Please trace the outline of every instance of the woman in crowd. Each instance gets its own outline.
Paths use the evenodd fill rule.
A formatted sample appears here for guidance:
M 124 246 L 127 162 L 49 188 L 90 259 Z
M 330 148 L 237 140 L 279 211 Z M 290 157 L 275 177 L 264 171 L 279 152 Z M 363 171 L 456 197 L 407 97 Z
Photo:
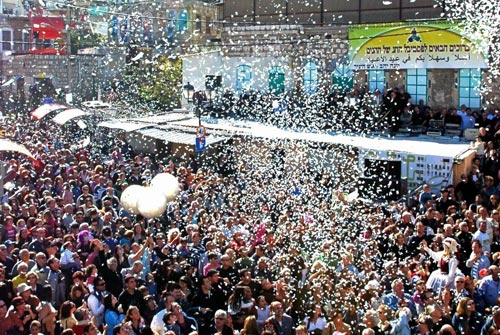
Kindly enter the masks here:
M 422 250 L 424 250 L 431 256 L 434 261 L 438 263 L 439 268 L 432 272 L 426 284 L 428 288 L 432 289 L 436 292 L 440 292 L 440 290 L 446 286 L 454 288 L 454 280 L 456 273 L 461 271 L 457 268 L 458 264 L 458 260 L 455 255 L 458 249 L 458 244 L 456 240 L 452 238 L 447 238 L 442 241 L 443 251 L 435 252 L 428 247 L 425 240 L 422 241 Z
M 77 320 L 74 315 L 74 313 L 77 309 L 74 303 L 70 301 L 64 301 L 60 308 L 59 315 L 59 322 L 62 329 L 63 330 L 68 329 L 72 329 L 74 325 L 76 325 L 78 321 Z
M 141 329 L 145 327 L 144 321 L 137 306 L 130 306 L 127 311 L 124 319 L 123 322 L 128 324 L 131 328 L 131 332 L 128 334 L 133 335 L 140 335 L 141 333 Z
M 480 313 L 476 311 L 475 304 L 474 300 L 468 297 L 463 297 L 459 302 L 456 311 L 452 319 L 452 324 L 457 333 L 461 335 L 469 335 L 480 334 L 482 328 L 485 321 L 483 317 Z
M 243 327 L 241 331 L 240 332 L 241 335 L 259 335 L 258 324 L 257 326 L 256 318 L 254 315 L 250 315 L 245 318 L 245 319 Z
M 324 334 L 327 335 L 351 335 L 351 327 L 343 321 L 343 314 L 341 310 L 334 310 L 330 312 L 331 321 L 328 322 L 324 330 Z
M 307 317 L 303 320 L 303 324 L 305 325 L 308 332 L 309 333 L 317 334 L 321 334 L 325 328 L 327 323 L 325 316 L 324 318 L 323 308 L 319 305 L 317 305 L 312 308 Z
M 105 313 L 104 318 L 105 323 L 107 326 L 107 333 L 104 335 L 113 335 L 113 329 L 124 320 L 125 316 L 118 308 L 117 303 L 118 305 L 118 299 L 112 294 L 107 294 L 104 298 Z

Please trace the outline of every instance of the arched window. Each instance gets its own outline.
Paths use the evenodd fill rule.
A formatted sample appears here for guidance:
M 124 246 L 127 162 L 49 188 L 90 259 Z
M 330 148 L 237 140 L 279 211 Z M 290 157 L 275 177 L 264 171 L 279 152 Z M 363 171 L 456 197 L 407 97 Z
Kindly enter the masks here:
M 245 89 L 246 91 L 250 88 L 252 76 L 252 70 L 251 66 L 243 64 L 238 66 L 236 72 L 236 89 L 239 93 L 240 92 Z
M 336 63 L 335 67 L 332 73 L 332 80 L 333 88 L 338 90 L 342 92 L 353 87 L 353 74 L 351 69 L 345 58 Z
M 181 10 L 178 14 L 177 31 L 179 32 L 183 32 L 188 30 L 188 23 L 189 15 L 187 11 L 188 10 Z
M 304 71 L 304 89 L 306 94 L 313 94 L 317 92 L 318 88 L 318 69 L 316 61 L 312 60 L 310 60 L 305 64 L 303 69 Z
M 270 69 L 269 74 L 269 91 L 272 93 L 276 94 L 283 93 L 285 90 L 285 75 L 283 70 L 281 66 L 274 66 Z
M 175 39 L 176 27 L 176 19 L 177 13 L 175 9 L 168 9 L 167 12 L 167 20 L 166 31 L 167 39 L 170 44 L 173 44 Z

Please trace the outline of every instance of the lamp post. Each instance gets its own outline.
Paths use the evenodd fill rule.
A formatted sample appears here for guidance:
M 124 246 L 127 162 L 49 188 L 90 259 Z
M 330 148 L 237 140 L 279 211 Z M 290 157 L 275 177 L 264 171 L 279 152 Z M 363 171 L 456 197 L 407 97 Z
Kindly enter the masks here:
M 193 106 L 195 110 L 195 112 L 198 118 L 198 122 L 200 126 L 201 124 L 201 111 L 199 107 L 201 104 L 200 92 L 195 91 L 194 86 L 189 83 L 191 82 L 187 82 L 187 84 L 183 86 L 183 91 L 184 97 L 187 101 L 189 103 L 193 103 Z
M 97 100 L 96 93 L 96 76 L 97 76 L 95 72 L 94 72 L 91 74 L 92 78 L 92 100 Z
M 189 83 L 191 82 L 187 82 L 187 84 L 183 86 L 183 94 L 188 103 L 192 103 L 193 101 L 194 90 L 194 86 Z

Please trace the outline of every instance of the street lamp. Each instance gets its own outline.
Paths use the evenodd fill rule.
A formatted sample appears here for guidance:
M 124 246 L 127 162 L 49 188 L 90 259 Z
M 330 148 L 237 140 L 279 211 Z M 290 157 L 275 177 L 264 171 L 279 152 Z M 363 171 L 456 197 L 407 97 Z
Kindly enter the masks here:
M 187 82 L 187 84 L 183 86 L 183 92 L 184 96 L 188 103 L 192 103 L 193 101 L 194 90 L 194 86 Z
M 199 126 L 201 126 L 201 117 L 203 104 L 206 100 L 206 96 L 204 92 L 202 91 L 195 91 L 193 95 L 193 103 L 195 107 L 198 120 Z
M 203 101 L 203 96 L 200 91 L 195 91 L 194 86 L 189 83 L 191 82 L 187 82 L 187 84 L 183 86 L 183 94 L 188 103 L 193 103 L 194 110 L 198 118 L 198 122 L 200 126 L 201 124 L 201 110 L 200 106 L 202 105 Z

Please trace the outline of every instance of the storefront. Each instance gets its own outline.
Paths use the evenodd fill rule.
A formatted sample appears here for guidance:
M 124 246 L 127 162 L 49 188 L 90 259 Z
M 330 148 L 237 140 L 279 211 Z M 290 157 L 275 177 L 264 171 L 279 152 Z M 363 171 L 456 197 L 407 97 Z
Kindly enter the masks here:
M 350 63 L 357 80 L 366 84 L 370 90 L 389 88 L 396 86 L 403 87 L 409 92 L 415 105 L 422 99 L 425 104 L 435 107 L 456 107 L 464 104 L 473 108 L 482 108 L 482 103 L 479 90 L 481 85 L 482 71 L 487 68 L 484 56 L 478 51 L 474 42 L 460 34 L 458 30 L 448 22 L 441 22 L 401 23 L 352 26 L 349 30 L 350 54 Z

